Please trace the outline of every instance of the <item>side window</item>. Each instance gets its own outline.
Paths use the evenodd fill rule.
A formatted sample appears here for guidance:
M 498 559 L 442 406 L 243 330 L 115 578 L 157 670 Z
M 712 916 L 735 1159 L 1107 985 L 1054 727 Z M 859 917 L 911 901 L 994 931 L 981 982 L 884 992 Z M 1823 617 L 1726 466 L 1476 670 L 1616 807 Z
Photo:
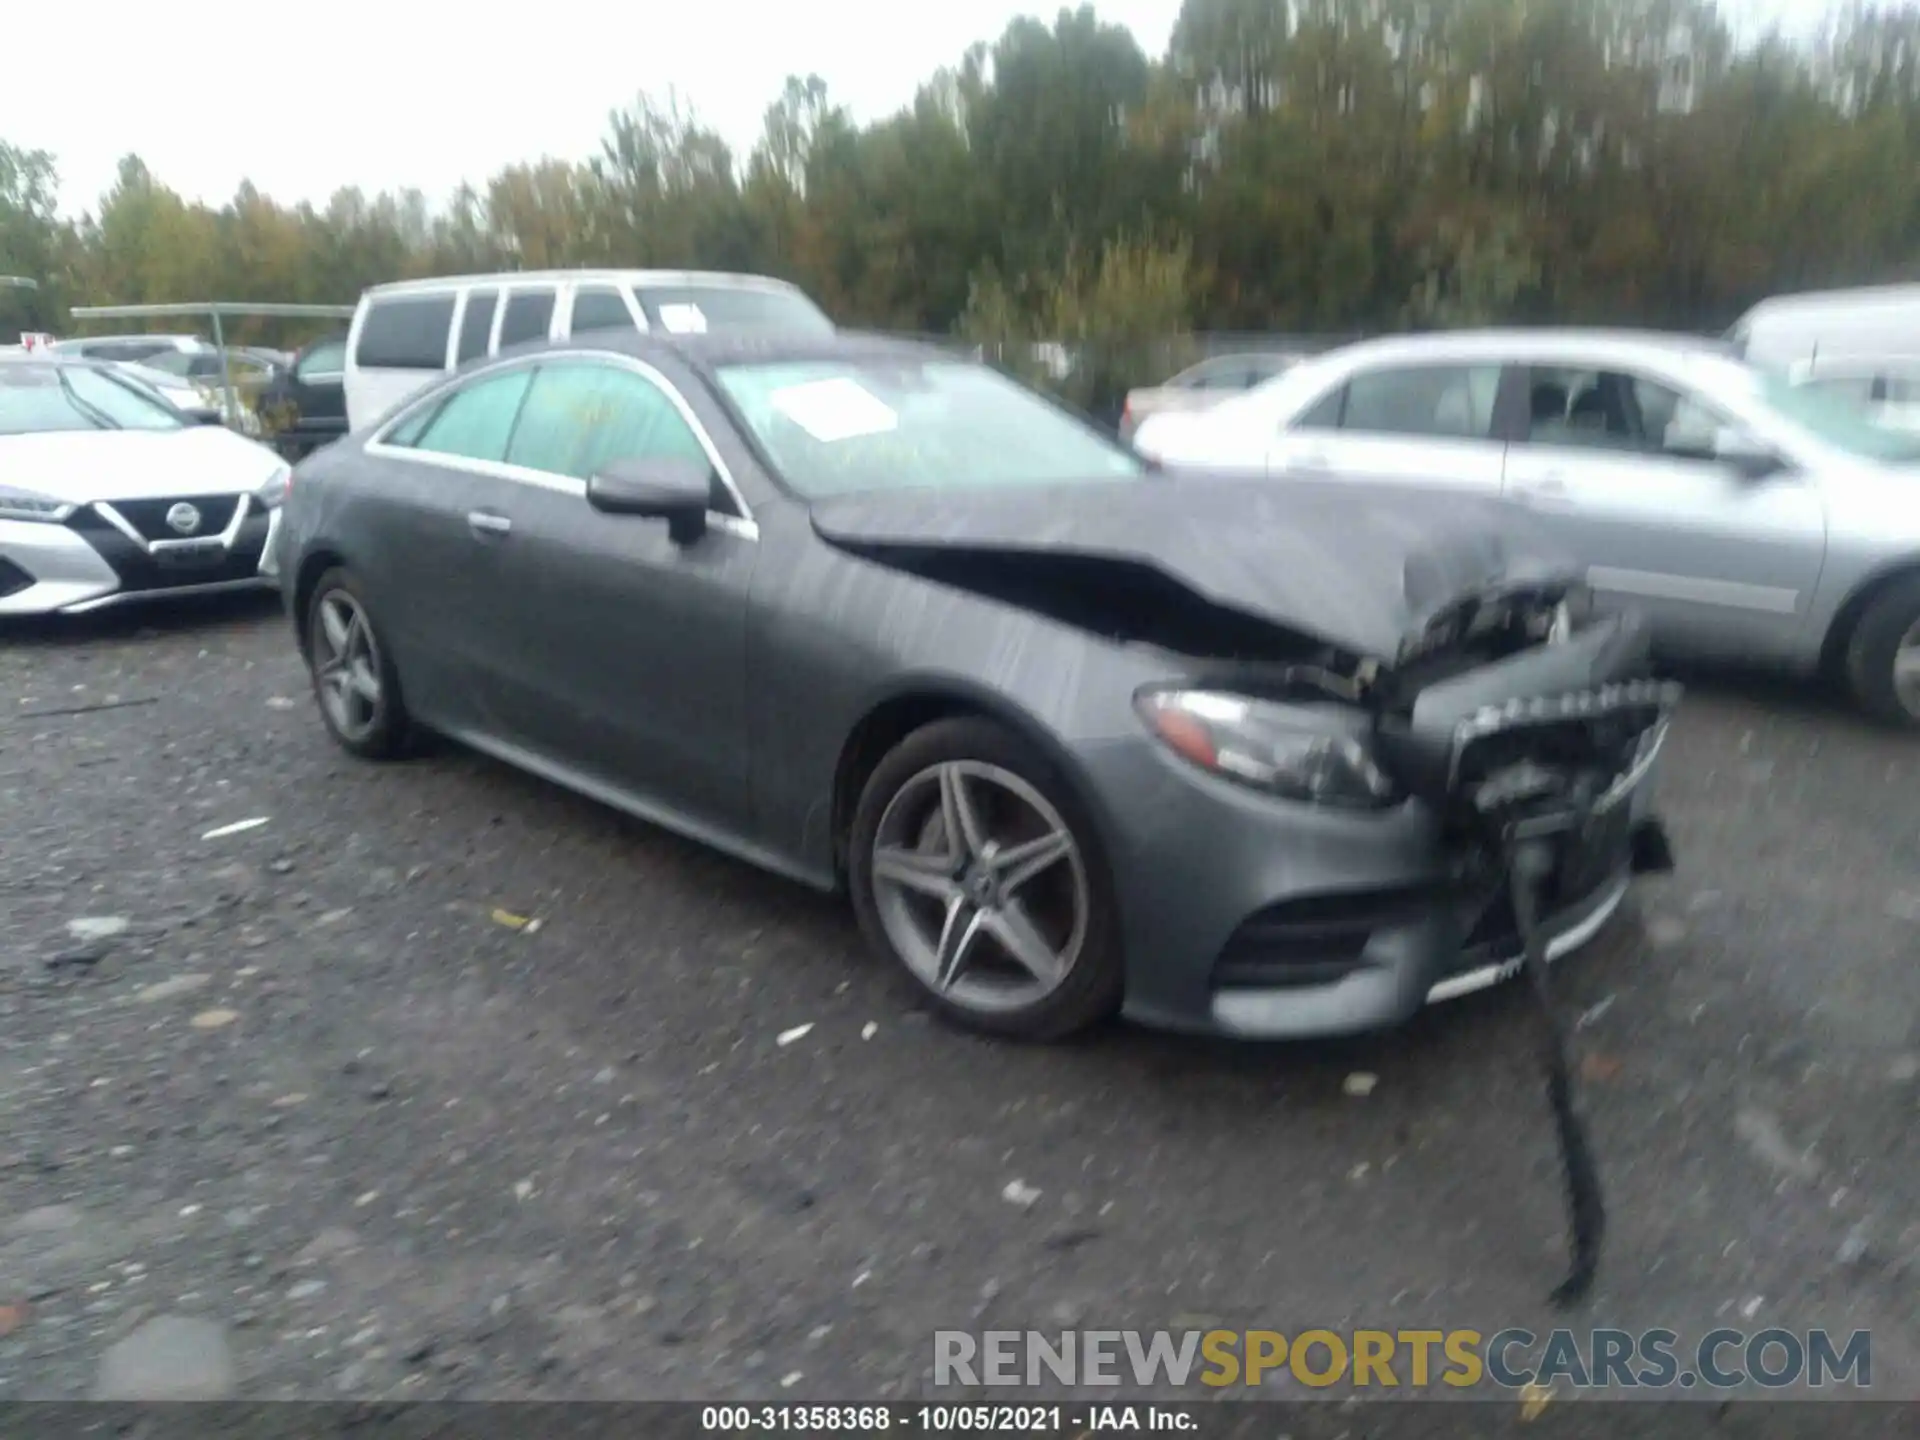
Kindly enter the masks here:
M 1395 435 L 1480 439 L 1491 437 L 1494 406 L 1499 387 L 1500 367 L 1431 365 L 1370 372 L 1350 380 L 1341 428 L 1345 431 Z
M 1631 390 L 1639 416 L 1639 432 L 1630 447 L 1679 459 L 1710 460 L 1715 456 L 1717 433 L 1730 422 L 1700 400 L 1662 383 L 1636 377 L 1631 382 Z
M 503 373 L 477 378 L 443 400 L 420 426 L 410 422 L 390 433 L 387 443 L 424 452 L 495 462 L 507 459 L 508 442 L 535 373 L 532 367 L 522 367 Z
M 497 292 L 490 290 L 474 290 L 468 294 L 456 355 L 456 364 L 462 364 L 487 353 L 488 346 L 497 300 Z
M 530 391 L 507 456 L 509 463 L 584 480 L 616 458 L 684 458 L 706 466 L 711 463 L 696 434 L 667 393 L 645 376 L 620 366 L 582 362 L 542 365 Z M 734 509 L 716 475 L 714 506 L 725 514 Z
M 555 292 L 551 290 L 525 290 L 510 292 L 502 319 L 498 345 L 501 350 L 523 342 L 547 338 L 555 304 Z
M 454 295 L 376 299 L 369 304 L 361 325 L 354 356 L 359 367 L 413 370 L 443 370 L 455 303 Z
M 317 343 L 303 355 L 296 366 L 296 375 L 300 380 L 309 381 L 339 377 L 343 369 L 345 354 L 345 340 L 332 340 Z
M 577 336 L 593 332 L 621 331 L 636 332 L 637 327 L 623 295 L 612 287 L 590 286 L 577 289 L 574 294 L 570 325 L 570 336 Z
M 1332 430 L 1340 428 L 1342 413 L 1348 387 L 1341 385 L 1324 395 L 1295 420 L 1290 428 L 1298 430 Z

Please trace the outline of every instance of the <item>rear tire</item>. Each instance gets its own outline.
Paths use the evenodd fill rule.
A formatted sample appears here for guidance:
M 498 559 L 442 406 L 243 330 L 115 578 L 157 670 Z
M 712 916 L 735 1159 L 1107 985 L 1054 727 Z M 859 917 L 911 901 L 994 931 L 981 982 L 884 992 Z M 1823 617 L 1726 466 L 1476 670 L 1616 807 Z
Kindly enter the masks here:
M 407 751 L 413 733 L 391 657 L 375 625 L 358 580 L 349 569 L 338 567 L 325 571 L 316 584 L 308 604 L 306 619 L 307 655 L 315 692 L 326 727 L 340 747 L 361 758 L 381 760 L 399 757 Z
M 1850 635 L 1845 654 L 1845 669 L 1850 691 L 1861 708 L 1881 723 L 1909 730 L 1920 730 L 1920 574 L 1895 580 L 1865 608 Z
M 971 717 L 936 721 L 911 734 L 880 761 L 863 787 L 849 835 L 849 890 L 860 928 L 874 950 L 900 968 L 944 1019 L 965 1028 L 1024 1040 L 1056 1040 L 1098 1025 L 1117 1013 L 1125 987 L 1117 905 L 1101 845 L 1091 820 L 1054 768 L 1029 743 L 996 722 Z

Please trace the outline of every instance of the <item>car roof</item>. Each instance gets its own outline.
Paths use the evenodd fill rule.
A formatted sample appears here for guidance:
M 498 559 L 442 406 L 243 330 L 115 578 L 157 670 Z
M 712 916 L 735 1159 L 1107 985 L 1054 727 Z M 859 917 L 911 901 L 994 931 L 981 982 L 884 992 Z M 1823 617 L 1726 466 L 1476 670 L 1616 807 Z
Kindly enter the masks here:
M 573 283 L 641 284 L 663 286 L 696 285 L 717 288 L 778 290 L 804 294 L 798 286 L 775 277 L 737 272 L 599 268 L 591 269 L 558 269 L 464 274 L 395 281 L 367 287 L 363 300 L 410 294 L 433 294 L 480 284 L 504 286 Z
M 734 364 L 802 363 L 811 361 L 948 360 L 968 364 L 980 363 L 961 353 L 937 345 L 862 332 L 842 331 L 818 334 L 794 331 L 729 330 L 696 334 L 645 333 L 621 331 L 597 332 L 562 340 L 533 340 L 501 351 L 488 362 L 549 352 L 598 351 L 648 360 L 667 354 L 703 372 Z
M 1700 355 L 1731 356 L 1736 352 L 1726 341 L 1715 337 L 1653 330 L 1557 327 L 1494 328 L 1423 333 L 1363 340 L 1320 353 L 1312 360 L 1372 365 L 1398 361 L 1426 363 L 1479 360 L 1518 363 L 1534 359 L 1564 360 L 1572 351 L 1591 363 L 1627 363 L 1652 356 Z

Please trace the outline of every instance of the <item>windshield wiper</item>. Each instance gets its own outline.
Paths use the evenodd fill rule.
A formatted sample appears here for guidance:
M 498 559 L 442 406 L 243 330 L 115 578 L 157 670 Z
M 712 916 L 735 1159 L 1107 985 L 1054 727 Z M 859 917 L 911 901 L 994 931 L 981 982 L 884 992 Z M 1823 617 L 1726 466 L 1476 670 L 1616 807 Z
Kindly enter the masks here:
M 62 390 L 73 407 L 100 428 L 114 430 L 125 428 L 103 411 L 80 396 L 74 389 L 62 369 L 55 367 L 55 373 Z

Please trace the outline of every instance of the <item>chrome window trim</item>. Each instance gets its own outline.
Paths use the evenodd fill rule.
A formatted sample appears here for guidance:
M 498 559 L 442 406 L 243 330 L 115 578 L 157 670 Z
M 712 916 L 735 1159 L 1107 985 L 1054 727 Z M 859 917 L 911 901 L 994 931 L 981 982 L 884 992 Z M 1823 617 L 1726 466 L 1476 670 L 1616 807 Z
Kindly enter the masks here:
M 514 481 L 585 498 L 586 483 L 575 478 L 522 466 L 386 444 L 385 437 L 422 410 L 444 402 L 456 392 L 494 376 L 555 361 L 579 361 L 627 369 L 662 392 L 693 433 L 739 512 L 736 516 L 708 510 L 710 526 L 748 539 L 758 539 L 757 523 L 747 501 L 706 428 L 676 386 L 656 368 L 639 359 L 608 351 L 569 348 L 549 350 L 492 363 L 405 406 L 376 430 L 363 447 L 368 454 Z

